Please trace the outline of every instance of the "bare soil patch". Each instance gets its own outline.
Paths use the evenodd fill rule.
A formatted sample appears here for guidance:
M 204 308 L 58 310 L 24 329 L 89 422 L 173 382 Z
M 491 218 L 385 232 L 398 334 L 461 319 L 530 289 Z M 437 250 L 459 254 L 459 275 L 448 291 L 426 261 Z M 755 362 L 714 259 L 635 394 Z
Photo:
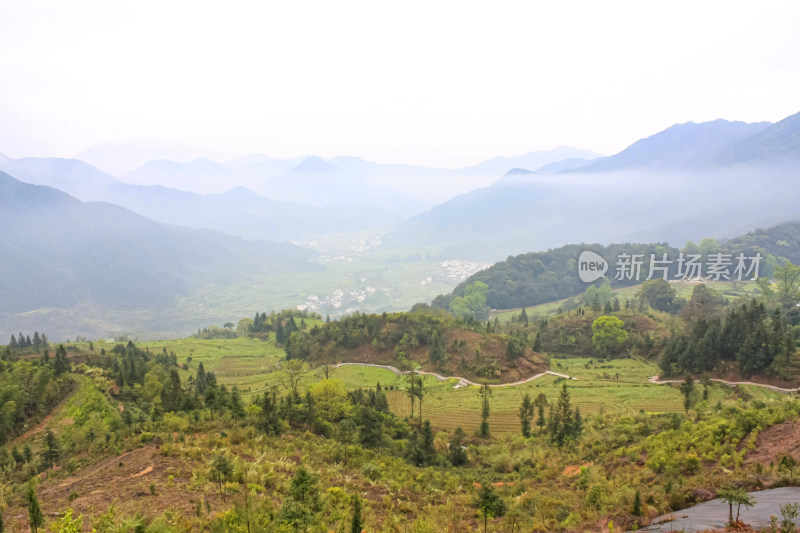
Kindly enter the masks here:
M 800 421 L 788 421 L 774 425 L 760 432 L 757 438 L 755 449 L 748 453 L 745 458 L 745 464 L 761 463 L 767 465 L 771 462 L 779 461 L 782 455 L 789 455 L 800 462 Z

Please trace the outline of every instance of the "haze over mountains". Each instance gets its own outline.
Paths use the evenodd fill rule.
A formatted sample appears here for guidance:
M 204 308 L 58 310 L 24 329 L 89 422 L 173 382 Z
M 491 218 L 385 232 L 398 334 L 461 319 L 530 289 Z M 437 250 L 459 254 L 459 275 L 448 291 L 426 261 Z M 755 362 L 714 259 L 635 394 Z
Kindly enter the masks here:
M 47 327 L 52 335 L 109 335 L 119 332 L 180 334 L 275 305 L 313 305 L 339 313 L 352 309 L 391 310 L 436 294 L 435 285 L 451 287 L 483 265 L 516 254 L 581 242 L 667 242 L 679 246 L 688 240 L 734 237 L 752 229 L 800 217 L 797 196 L 800 167 L 800 113 L 775 124 L 718 121 L 677 125 L 636 142 L 618 154 L 606 157 L 566 147 L 514 157 L 496 158 L 472 167 L 452 170 L 403 165 L 381 165 L 354 157 L 277 159 L 255 154 L 221 162 L 201 158 L 183 162 L 156 159 L 117 177 L 76 159 L 0 157 L 0 217 L 5 256 L 0 259 L 0 335 L 26 328 Z M 273 241 L 313 242 L 344 234 L 332 257 Z M 183 312 L 184 320 L 165 322 Z M 380 237 L 349 237 L 366 233 Z
M 10 325 L 46 327 L 55 334 L 63 334 L 61 311 L 80 310 L 84 331 L 97 331 L 107 327 L 125 328 L 122 324 L 94 324 L 108 321 L 109 312 L 149 312 L 156 318 L 148 327 L 157 332 L 159 312 L 175 310 L 178 300 L 208 285 L 225 284 L 271 273 L 321 271 L 320 266 L 310 262 L 317 254 L 287 243 L 251 242 L 219 232 L 166 227 L 115 205 L 101 202 L 84 203 L 54 188 L 25 184 L 0 171 L 0 244 L 4 251 L 0 259 L 0 332 L 11 334 Z M 36 310 L 51 310 L 37 315 L 33 324 L 28 324 L 24 314 Z
M 491 186 L 463 194 L 399 224 L 387 237 L 387 245 L 398 249 L 419 248 L 439 251 L 436 256 L 496 260 L 507 255 L 549 248 L 572 242 L 636 241 L 681 243 L 698 238 L 698 233 L 719 238 L 731 237 L 746 230 L 787 220 L 800 214 L 797 200 L 800 166 L 800 113 L 775 124 L 719 121 L 678 125 L 635 143 L 618 154 L 589 163 L 582 162 L 553 173 L 551 165 L 542 172 L 511 171 Z

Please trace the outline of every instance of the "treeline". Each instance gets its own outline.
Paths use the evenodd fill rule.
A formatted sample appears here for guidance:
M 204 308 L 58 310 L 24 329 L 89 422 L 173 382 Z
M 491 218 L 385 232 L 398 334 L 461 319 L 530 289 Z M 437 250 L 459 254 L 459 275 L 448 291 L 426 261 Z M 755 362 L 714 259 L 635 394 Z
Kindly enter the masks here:
M 39 353 L 43 350 L 49 350 L 49 342 L 46 335 L 42 332 L 41 336 L 38 331 L 35 331 L 32 337 L 21 332 L 16 336 L 12 334 L 10 338 L 9 343 L 6 347 L 7 356 L 13 355 L 17 355 L 25 353 Z
M 412 348 L 432 345 L 437 337 L 442 338 L 447 328 L 455 326 L 456 320 L 447 314 L 428 311 L 418 311 L 409 313 L 373 314 L 354 313 L 336 321 L 313 327 L 308 332 L 296 331 L 287 340 L 285 347 L 288 358 L 313 359 L 324 358 L 336 355 L 336 349 L 354 349 L 370 343 L 375 350 Z
M 55 357 L 50 357 L 31 360 L 0 361 L 0 445 L 22 432 L 24 427 L 36 423 L 61 401 L 72 388 L 72 381 L 64 374 L 70 370 L 70 364 L 66 356 L 66 351 L 62 344 L 57 348 Z
M 679 267 L 677 260 L 681 252 L 700 255 L 703 263 L 707 263 L 710 254 L 723 253 L 735 256 L 740 253 L 749 258 L 761 253 L 762 260 L 759 267 L 759 277 L 771 277 L 774 266 L 789 261 L 800 264 L 800 222 L 794 221 L 758 230 L 720 244 L 713 239 L 703 239 L 699 245 L 688 241 L 680 250 L 664 243 L 646 244 L 612 244 L 608 246 L 593 244 L 570 245 L 542 252 L 529 253 L 511 257 L 473 275 L 456 287 L 451 294 L 438 296 L 432 303 L 432 307 L 457 312 L 450 305 L 458 298 L 464 297 L 468 287 L 478 281 L 488 284 L 486 302 L 489 307 L 495 309 L 507 309 L 531 306 L 577 296 L 588 287 L 578 276 L 578 258 L 582 252 L 588 250 L 599 254 L 609 263 L 606 275 L 614 288 L 635 285 L 645 280 L 649 274 L 651 253 L 659 260 L 666 253 L 668 259 L 673 261 L 668 268 L 668 279 L 675 279 Z M 616 279 L 616 260 L 623 254 L 642 254 L 641 276 L 638 280 L 631 278 Z
M 645 261 L 642 269 L 646 278 L 649 267 L 650 254 L 656 254 L 659 258 L 664 252 L 670 257 L 677 258 L 679 251 L 664 244 L 613 244 L 609 246 L 591 245 L 570 245 L 544 252 L 529 253 L 511 257 L 473 275 L 456 287 L 451 294 L 438 296 L 432 303 L 433 307 L 448 310 L 454 299 L 465 295 L 467 287 L 478 280 L 488 285 L 486 304 L 493 309 L 517 308 L 555 301 L 577 295 L 583 292 L 587 286 L 578 276 L 578 258 L 583 251 L 591 250 L 608 260 L 611 273 L 608 277 L 613 277 L 613 259 L 622 253 L 633 254 L 642 254 Z M 641 282 L 643 278 L 637 281 L 633 279 L 612 280 L 612 286 L 617 287 L 631 286 Z M 672 275 L 677 267 L 673 266 Z
M 256 312 L 253 319 L 241 319 L 235 329 L 233 323 L 229 322 L 221 326 L 210 326 L 199 330 L 193 337 L 201 339 L 224 339 L 242 337 L 249 337 L 266 338 L 270 333 L 274 333 L 277 344 L 282 345 L 293 332 L 299 329 L 306 329 L 306 319 L 321 320 L 321 316 L 317 313 L 301 310 L 289 309 L 277 312 L 273 311 L 268 314 L 264 312 Z
M 715 370 L 721 362 L 737 362 L 741 372 L 746 376 L 754 374 L 778 374 L 790 365 L 790 357 L 795 351 L 794 337 L 791 329 L 784 319 L 779 306 L 769 313 L 764 305 L 754 299 L 750 302 L 731 307 L 723 317 L 700 318 L 692 322 L 688 333 L 674 336 L 666 345 L 660 365 L 665 376 L 672 376 L 683 372 L 698 373 Z

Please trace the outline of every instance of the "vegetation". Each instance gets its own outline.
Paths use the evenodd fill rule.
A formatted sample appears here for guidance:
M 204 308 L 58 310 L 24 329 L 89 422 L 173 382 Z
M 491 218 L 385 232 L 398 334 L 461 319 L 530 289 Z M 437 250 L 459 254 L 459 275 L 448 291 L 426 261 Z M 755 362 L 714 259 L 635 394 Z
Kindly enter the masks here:
M 503 309 L 529 307 L 579 295 L 588 288 L 577 276 L 577 260 L 581 252 L 590 250 L 609 260 L 608 288 L 620 288 L 633 286 L 643 282 L 650 272 L 651 255 L 657 259 L 667 254 L 668 258 L 676 260 L 681 252 L 699 254 L 704 262 L 710 253 L 744 254 L 749 257 L 759 253 L 764 259 L 758 274 L 761 278 L 772 276 L 774 267 L 789 262 L 800 265 L 800 222 L 789 222 L 754 231 L 720 245 L 713 239 L 704 239 L 699 245 L 689 242 L 680 250 L 668 246 L 664 243 L 653 244 L 571 245 L 546 251 L 513 256 L 473 275 L 455 288 L 451 294 L 438 296 L 432 303 L 433 307 L 461 314 L 461 300 L 467 296 L 467 289 L 481 283 L 487 285 L 486 304 L 493 309 Z M 619 279 L 614 273 L 614 259 L 622 254 L 643 254 L 642 277 L 638 280 L 625 277 Z M 652 283 L 644 285 L 645 297 L 655 310 L 668 311 L 673 303 L 666 295 L 659 292 L 665 288 L 663 284 Z M 679 278 L 677 260 L 669 266 L 667 273 L 669 279 Z M 593 283 L 597 290 L 602 287 L 603 280 Z M 601 299 L 600 305 L 607 303 Z
M 507 322 L 455 316 L 420 305 L 409 313 L 351 316 L 329 322 L 316 315 L 293 311 L 265 314 L 201 331 L 194 338 L 154 343 L 76 343 L 45 351 L 30 347 L 1 350 L 0 405 L 16 440 L 0 448 L 0 489 L 11 510 L 3 514 L 7 527 L 70 530 L 170 532 L 201 530 L 215 532 L 508 530 L 513 531 L 607 530 L 645 525 L 650 517 L 734 490 L 730 504 L 748 505 L 737 491 L 795 483 L 793 440 L 771 441 L 769 457 L 761 439 L 774 428 L 787 428 L 799 417 L 800 403 L 792 397 L 752 386 L 732 389 L 709 379 L 715 373 L 795 380 L 797 330 L 791 309 L 796 281 L 788 268 L 786 276 L 764 286 L 746 300 L 729 302 L 701 283 L 686 299 L 655 282 L 638 288 L 622 301 L 606 282 L 587 290 L 582 304 L 568 312 L 532 320 L 526 309 Z M 683 381 L 675 386 L 657 385 L 648 380 L 665 369 Z M 426 369 L 477 379 L 482 385 L 421 373 Z M 334 365 L 341 360 L 393 365 L 406 373 L 390 368 Z M 547 367 L 557 373 L 513 385 L 508 382 L 534 375 Z M 105 490 L 121 495 L 110 507 L 97 498 Z M 20 412 L 16 397 L 32 406 Z M 42 426 L 33 426 L 57 404 Z M 30 520 L 19 523 L 27 507 Z

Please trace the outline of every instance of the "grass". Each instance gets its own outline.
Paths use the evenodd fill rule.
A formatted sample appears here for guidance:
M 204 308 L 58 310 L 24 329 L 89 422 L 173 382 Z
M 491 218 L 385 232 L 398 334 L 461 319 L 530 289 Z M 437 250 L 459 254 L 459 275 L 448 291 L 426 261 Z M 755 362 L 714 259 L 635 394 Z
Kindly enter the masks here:
M 555 355 L 551 357 L 551 370 L 577 378 L 566 381 L 550 374 L 527 384 L 492 388 L 490 427 L 496 436 L 519 433 L 518 408 L 526 392 L 533 398 L 543 392 L 551 404 L 555 403 L 564 383 L 568 384 L 573 404 L 585 415 L 603 412 L 621 414 L 677 412 L 684 411 L 683 398 L 677 386 L 652 385 L 647 379 L 659 373 L 658 365 L 642 359 L 604 359 Z M 188 339 L 142 343 L 141 347 L 158 353 L 165 348 L 176 353 L 179 363 L 183 363 L 191 356 L 190 374 L 194 374 L 201 360 L 207 371 L 215 371 L 220 382 L 230 387 L 238 386 L 246 400 L 252 400 L 264 390 L 274 386 L 283 391 L 287 388 L 280 366 L 285 356 L 283 350 L 276 347 L 272 337 L 266 341 L 245 338 L 204 340 Z M 436 428 L 451 430 L 461 426 L 466 432 L 474 432 L 480 423 L 481 403 L 477 387 L 455 388 L 456 380 L 442 382 L 431 376 L 423 376 L 424 387 L 423 418 L 429 418 Z M 330 369 L 330 377 L 341 380 L 348 389 L 373 387 L 379 382 L 386 391 L 390 406 L 395 415 L 404 416 L 410 415 L 410 402 L 405 393 L 406 377 L 382 368 L 349 365 Z M 720 384 L 712 384 L 709 388 L 709 405 L 732 398 L 733 389 Z M 754 401 L 781 398 L 781 394 L 758 387 L 742 387 Z M 325 377 L 323 368 L 311 368 L 299 386 L 303 391 Z M 697 390 L 702 391 L 701 385 L 697 383 Z
M 202 361 L 204 369 L 215 373 L 219 382 L 229 387 L 236 385 L 245 392 L 263 388 L 269 374 L 276 369 L 276 364 L 285 358 L 285 351 L 275 346 L 273 335 L 266 341 L 249 338 L 223 339 L 199 339 L 189 338 L 177 340 L 147 342 L 137 345 L 143 349 L 147 348 L 154 353 L 158 353 L 165 349 L 169 352 L 175 352 L 179 365 L 187 362 L 190 356 L 189 373 L 194 374 Z M 182 377 L 187 377 L 188 373 Z
M 707 285 L 720 293 L 729 301 L 738 299 L 742 296 L 753 295 L 757 289 L 757 284 L 748 282 L 708 282 Z M 581 299 L 581 294 L 573 297 L 529 307 L 525 309 L 531 321 L 536 318 L 558 314 L 560 310 L 569 300 Z M 612 290 L 614 294 L 624 308 L 625 299 L 632 300 L 638 296 L 640 285 Z M 508 322 L 520 314 L 521 308 L 514 309 L 495 310 L 490 313 L 491 319 L 498 318 L 500 322 Z M 670 285 L 676 290 L 677 298 L 690 299 L 696 283 L 674 283 Z

